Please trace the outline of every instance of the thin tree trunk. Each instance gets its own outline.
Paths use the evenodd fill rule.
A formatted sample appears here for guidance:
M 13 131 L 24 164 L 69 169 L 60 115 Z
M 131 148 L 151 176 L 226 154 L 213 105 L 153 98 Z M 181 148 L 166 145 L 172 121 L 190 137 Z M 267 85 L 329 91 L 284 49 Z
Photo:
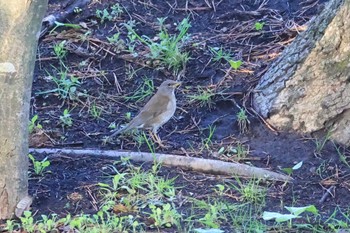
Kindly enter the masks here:
M 266 117 L 269 123 L 281 130 L 291 130 L 303 133 L 330 132 L 333 139 L 342 144 L 350 145 L 350 45 L 350 0 L 331 0 L 325 7 L 322 13 L 309 23 L 308 29 L 300 35 L 296 39 L 271 66 L 267 73 L 263 76 L 259 84 L 256 88 L 256 93 L 253 98 L 253 103 L 256 110 Z
M 32 78 L 34 67 L 37 44 L 37 40 L 39 35 L 41 22 L 47 7 L 47 0 L 0 0 L 0 219 L 7 219 L 13 216 L 16 205 L 21 199 L 27 195 L 28 189 L 28 179 L 27 175 L 28 165 L 27 157 L 28 151 L 28 127 L 29 109 Z

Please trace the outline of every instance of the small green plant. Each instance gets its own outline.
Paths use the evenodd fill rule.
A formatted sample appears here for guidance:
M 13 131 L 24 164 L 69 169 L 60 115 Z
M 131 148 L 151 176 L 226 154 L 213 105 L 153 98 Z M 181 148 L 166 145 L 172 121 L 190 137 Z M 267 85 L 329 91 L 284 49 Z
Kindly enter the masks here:
M 71 114 L 70 114 L 68 109 L 64 109 L 63 114 L 64 115 L 60 116 L 60 120 L 63 126 L 71 127 L 73 125 L 73 121 L 71 117 Z
M 339 156 L 339 160 L 343 163 L 349 168 L 350 168 L 350 165 L 348 161 L 347 160 L 347 156 L 346 156 L 344 151 L 342 152 L 341 153 L 341 148 L 338 146 L 333 142 L 334 148 L 336 149 L 337 153 Z
M 238 161 L 246 158 L 249 153 L 249 147 L 239 142 L 239 144 L 238 142 L 235 148 L 233 148 L 233 152 L 235 152 L 236 156 Z
M 223 196 L 225 189 L 226 188 L 225 185 L 220 184 L 216 184 L 218 185 L 215 185 L 215 189 L 214 190 L 219 196 Z
M 130 100 L 137 103 L 142 101 L 147 97 L 152 95 L 154 91 L 154 85 L 152 80 L 148 78 L 144 78 L 144 81 L 137 89 L 132 95 L 128 96 L 125 97 L 126 100 L 130 101 Z
M 15 220 L 7 220 L 6 222 L 6 226 L 4 230 L 8 231 L 9 233 L 13 233 L 15 229 L 19 228 L 20 224 L 16 223 Z
M 117 3 L 110 7 L 109 11 L 108 9 L 98 10 L 100 9 L 96 10 L 96 17 L 100 19 L 100 23 L 104 23 L 106 21 L 112 21 L 118 18 L 123 12 L 123 10 L 119 3 Z
M 187 32 L 191 25 L 190 24 L 188 18 L 183 19 L 180 23 L 177 28 L 179 32 L 178 34 L 173 36 L 169 35 L 167 30 L 164 24 L 165 18 L 158 18 L 158 22 L 160 30 L 158 34 L 159 42 L 157 42 L 146 36 L 141 36 L 137 34 L 133 27 L 135 25 L 124 24 L 128 31 L 129 43 L 133 42 L 137 39 L 142 43 L 148 47 L 150 52 L 148 55 L 151 59 L 158 60 L 160 61 L 161 65 L 167 66 L 168 69 L 173 69 L 176 74 L 180 69 L 185 67 L 185 65 L 189 59 L 189 55 L 187 52 L 183 52 L 183 48 L 188 38 Z
M 57 93 L 57 94 L 61 99 L 65 99 L 69 98 L 71 100 L 75 100 L 78 98 L 79 94 L 77 91 L 77 87 L 81 86 L 80 85 L 78 78 L 72 76 L 68 78 L 67 70 L 60 70 L 62 71 L 58 71 L 59 79 L 54 76 L 49 74 L 49 78 L 55 83 L 57 87 L 54 89 L 38 92 L 35 94 L 42 94 Z
M 264 211 L 263 215 L 263 219 L 267 221 L 270 220 L 274 220 L 278 223 L 285 222 L 289 221 L 289 227 L 292 227 L 292 220 L 297 218 L 301 218 L 301 216 L 300 215 L 305 212 L 307 212 L 311 213 L 315 215 L 318 215 L 318 212 L 315 206 L 313 205 L 307 205 L 309 206 L 301 207 L 284 207 L 291 213 L 289 214 L 283 214 L 276 212 L 272 212 Z
M 115 34 L 111 37 L 107 37 L 108 42 L 112 44 L 113 46 L 114 44 L 114 51 L 118 53 L 125 49 L 125 44 L 124 39 L 123 41 L 120 37 L 120 33 L 117 33 Z
M 21 225 L 24 231 L 25 230 L 27 232 L 35 232 L 35 227 L 34 218 L 32 217 L 32 213 L 29 211 L 24 211 L 23 215 L 25 216 L 21 217 L 20 216 Z
M 165 204 L 160 207 L 158 207 L 152 204 L 150 205 L 149 206 L 151 210 L 150 219 L 151 217 L 154 221 L 154 226 L 156 227 L 160 227 L 164 226 L 166 227 L 170 227 L 177 224 L 179 220 L 180 216 L 180 215 L 176 210 L 176 209 L 172 207 L 168 202 L 167 204 Z
M 348 207 L 346 212 L 343 211 L 338 207 L 337 206 L 329 218 L 324 222 L 332 231 L 333 232 L 341 232 L 341 229 L 350 229 L 350 220 L 349 209 Z M 339 216 L 340 214 L 341 218 L 337 217 L 338 214 Z
M 223 60 L 227 61 L 232 60 L 232 55 L 229 53 L 224 51 L 222 47 L 218 48 L 219 47 L 209 47 L 209 49 L 213 56 L 213 59 L 215 62 Z
M 220 201 L 213 200 L 215 201 L 208 200 L 204 201 L 204 200 L 191 199 L 194 205 L 194 208 L 200 210 L 204 212 L 204 216 L 200 218 L 196 217 L 197 221 L 205 226 L 205 227 L 218 229 L 220 227 L 220 223 L 227 220 L 227 213 L 229 210 L 229 206 L 225 203 L 224 203 Z
M 243 62 L 240 60 L 230 60 L 228 61 L 231 67 L 236 70 L 240 68 Z
M 117 44 L 120 42 L 120 33 L 116 33 L 111 37 L 107 37 L 107 40 L 110 42 L 108 43 Z
M 34 155 L 28 154 L 29 159 L 32 161 L 33 165 L 33 169 L 35 174 L 38 175 L 43 175 L 44 172 L 46 168 L 50 166 L 50 161 L 47 160 L 47 157 L 45 158 L 41 161 L 37 161 L 33 156 Z
M 93 103 L 90 109 L 90 113 L 94 119 L 99 119 L 100 117 L 102 112 L 102 108 L 97 106 L 95 103 Z
M 290 168 L 283 168 L 282 170 L 288 174 L 290 176 L 292 175 L 294 171 L 300 169 L 302 167 L 303 163 L 303 161 L 302 161 L 298 163 L 297 164 Z
M 210 149 L 211 144 L 212 146 L 212 141 L 214 133 L 215 133 L 216 128 L 215 124 L 213 127 L 213 125 L 209 125 L 207 129 L 209 130 L 209 134 L 208 135 L 203 141 L 203 143 L 206 149 Z
M 245 145 L 239 142 L 235 145 L 237 146 L 233 146 L 231 145 L 226 147 L 222 147 L 218 150 L 218 154 L 220 155 L 224 155 L 228 157 L 235 157 L 235 160 L 239 161 L 243 159 L 247 158 L 247 157 L 249 153 L 249 146 L 245 146 Z
M 127 121 L 131 121 L 131 112 L 127 112 L 126 114 L 125 112 L 125 118 Z
M 240 108 L 240 110 L 236 115 L 237 119 L 240 132 L 243 134 L 247 132 L 248 126 L 250 123 L 246 114 L 246 111 L 242 108 Z
M 324 138 L 320 139 L 316 138 L 314 142 L 315 142 L 316 147 L 315 152 L 316 154 L 320 155 L 325 145 L 330 138 L 331 136 L 331 131 L 329 130 L 326 134 Z
M 108 128 L 111 129 L 116 129 L 116 124 L 117 123 L 113 122 L 109 124 Z
M 59 43 L 56 43 L 53 48 L 54 50 L 54 52 L 58 59 L 61 60 L 65 58 L 67 54 L 67 50 L 65 48 L 66 41 L 64 40 Z
M 234 70 L 238 70 L 241 66 L 244 63 L 240 60 L 234 60 L 232 55 L 231 54 L 231 53 L 226 52 L 221 48 L 217 48 L 209 47 L 209 49 L 213 57 L 213 60 L 216 62 L 222 60 L 223 60 L 227 61 Z
M 254 24 L 255 30 L 259 31 L 262 30 L 265 23 L 263 22 L 257 22 Z
M 239 178 L 236 178 L 236 180 L 237 184 L 232 183 L 228 184 L 241 195 L 241 199 L 245 201 L 250 202 L 255 204 L 264 205 L 267 194 L 267 188 L 260 185 L 259 186 L 260 180 L 258 179 L 250 179 L 246 182 L 242 182 Z
M 42 129 L 42 125 L 39 123 L 37 123 L 38 119 L 38 115 L 36 115 L 38 114 L 34 115 L 31 119 L 29 123 L 29 132 L 30 134 L 34 132 L 35 131 Z
M 127 51 L 135 57 L 139 56 L 138 55 L 135 51 L 136 44 L 137 40 L 137 34 L 135 32 L 134 28 L 137 24 L 136 21 L 132 20 L 129 20 L 124 26 L 126 27 L 128 31 L 127 38 L 127 44 L 128 48 Z
M 190 103 L 198 102 L 201 107 L 205 107 L 206 106 L 210 108 L 211 107 L 213 102 L 213 98 L 215 95 L 211 89 L 206 89 L 199 87 L 197 89 L 197 94 L 187 96 L 189 97 Z

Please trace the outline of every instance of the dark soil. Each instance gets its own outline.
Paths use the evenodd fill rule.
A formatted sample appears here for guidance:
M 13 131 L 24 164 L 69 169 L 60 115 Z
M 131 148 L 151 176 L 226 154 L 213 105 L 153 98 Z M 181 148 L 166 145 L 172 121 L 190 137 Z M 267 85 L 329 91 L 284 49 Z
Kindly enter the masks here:
M 171 33 L 176 33 L 174 24 L 186 17 L 190 19 L 191 27 L 189 31 L 191 38 L 186 47 L 191 57 L 181 78 L 183 84 L 177 92 L 178 108 L 173 118 L 159 130 L 159 134 L 169 149 L 156 148 L 156 152 L 160 152 L 233 161 L 235 156 L 224 156 L 217 153 L 221 147 L 235 146 L 242 142 L 250 151 L 247 160 L 241 161 L 276 171 L 303 161 L 303 166 L 293 173 L 294 182 L 287 186 L 277 183 L 269 187 L 268 211 L 283 211 L 283 206 L 302 206 L 314 204 L 326 218 L 338 207 L 346 211 L 349 197 L 349 167 L 339 160 L 339 156 L 331 142 L 327 142 L 321 153 L 316 153 L 315 139 L 289 133 L 276 133 L 268 128 L 251 109 L 250 102 L 251 91 L 272 62 L 295 37 L 304 25 L 321 10 L 325 1 L 269 1 L 262 7 L 262 1 L 246 1 L 234 0 L 213 2 L 214 7 L 201 0 L 185 1 L 111 1 L 95 1 L 67 20 L 71 23 L 85 23 L 86 29 L 59 28 L 41 39 L 39 45 L 33 85 L 31 116 L 37 114 L 45 134 L 32 133 L 31 138 L 31 147 L 91 148 L 150 151 L 145 142 L 141 146 L 130 136 L 123 136 L 104 146 L 103 138 L 111 134 L 110 124 L 115 123 L 117 128 L 126 123 L 125 113 L 131 112 L 133 117 L 148 99 L 137 102 L 123 98 L 133 94 L 144 81 L 145 77 L 153 81 L 156 88 L 164 79 L 177 79 L 171 70 L 157 66 L 155 61 L 148 63 L 145 57 L 130 58 L 125 50 L 119 51 L 105 39 L 118 32 L 123 40 L 127 40 L 127 31 L 121 24 L 135 19 L 137 33 L 152 38 L 157 34 L 157 18 L 167 17 L 165 22 Z M 114 161 L 91 158 L 76 158 L 54 155 L 49 157 L 52 163 L 49 169 L 51 173 L 40 179 L 33 177 L 30 181 L 30 194 L 35 195 L 33 210 L 42 213 L 93 213 L 97 211 L 93 198 L 97 190 L 96 183 L 104 181 L 104 169 Z M 58 67 L 62 66 L 53 51 L 53 46 L 65 39 L 70 44 L 84 49 L 85 55 L 70 49 L 64 61 L 68 69 L 68 76 L 78 77 L 80 84 L 75 93 L 80 97 L 73 99 L 62 99 L 55 93 L 42 94 L 42 92 L 55 89 L 57 85 L 47 77 L 57 74 Z M 190 193 L 203 199 L 216 194 L 209 189 L 224 178 L 183 171 L 176 168 L 162 168 L 163 175 L 178 176 L 175 182 L 185 196 Z M 243 66 L 236 71 L 225 61 L 214 62 L 208 47 L 221 47 L 235 58 L 243 61 Z M 124 13 L 112 21 L 100 22 L 95 13 L 97 9 L 106 9 L 116 3 L 124 7 Z M 215 93 L 209 106 L 196 102 L 190 102 L 188 96 L 196 93 L 198 85 Z M 241 134 L 237 121 L 237 114 L 241 108 L 246 108 L 250 122 L 247 132 Z M 69 108 L 73 123 L 71 127 L 63 127 L 60 120 L 64 110 Z M 58 13 L 62 7 L 62 1 L 51 0 L 47 14 Z M 203 146 L 203 142 L 208 136 L 210 127 L 216 126 L 209 150 Z M 72 203 L 68 197 L 76 192 L 84 197 L 79 203 Z M 91 114 L 94 105 L 103 111 L 97 120 Z M 336 188 L 321 204 L 320 199 L 332 185 Z M 257 31 L 254 27 L 255 22 L 265 22 L 263 30 Z M 136 49 L 140 54 L 147 49 L 139 43 Z M 230 226 L 226 224 L 225 228 L 230 232 Z M 350 151 L 343 151 L 348 156 Z

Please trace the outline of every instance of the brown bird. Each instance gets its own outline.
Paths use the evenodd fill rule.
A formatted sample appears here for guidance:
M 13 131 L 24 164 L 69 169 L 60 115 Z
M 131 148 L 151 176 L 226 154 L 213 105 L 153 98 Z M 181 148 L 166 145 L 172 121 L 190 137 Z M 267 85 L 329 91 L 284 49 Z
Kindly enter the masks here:
M 174 114 L 176 109 L 176 99 L 174 91 L 181 83 L 176 81 L 170 80 L 166 80 L 159 86 L 156 93 L 147 103 L 142 109 L 137 116 L 135 116 L 127 126 L 113 133 L 110 138 L 114 137 L 114 136 L 133 129 L 146 129 L 151 130 L 151 136 L 160 146 L 164 146 L 157 134 L 159 128 L 170 120 Z

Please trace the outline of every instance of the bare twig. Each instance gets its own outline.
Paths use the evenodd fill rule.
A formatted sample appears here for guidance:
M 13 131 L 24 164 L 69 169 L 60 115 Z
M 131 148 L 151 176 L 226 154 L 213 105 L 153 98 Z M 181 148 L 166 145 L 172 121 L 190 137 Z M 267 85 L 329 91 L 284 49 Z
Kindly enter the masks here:
M 270 180 L 288 182 L 292 181 L 291 177 L 261 168 L 246 165 L 238 163 L 232 163 L 216 160 L 181 156 L 177 155 L 140 152 L 120 151 L 85 149 L 60 149 L 45 148 L 41 149 L 30 149 L 30 153 L 40 153 L 53 154 L 60 153 L 73 156 L 91 156 L 103 158 L 103 157 L 110 158 L 120 158 L 125 157 L 135 161 L 144 162 L 152 162 L 161 163 L 166 166 L 179 167 L 200 172 L 215 174 L 239 176 L 249 178 L 255 178 L 265 180 Z

